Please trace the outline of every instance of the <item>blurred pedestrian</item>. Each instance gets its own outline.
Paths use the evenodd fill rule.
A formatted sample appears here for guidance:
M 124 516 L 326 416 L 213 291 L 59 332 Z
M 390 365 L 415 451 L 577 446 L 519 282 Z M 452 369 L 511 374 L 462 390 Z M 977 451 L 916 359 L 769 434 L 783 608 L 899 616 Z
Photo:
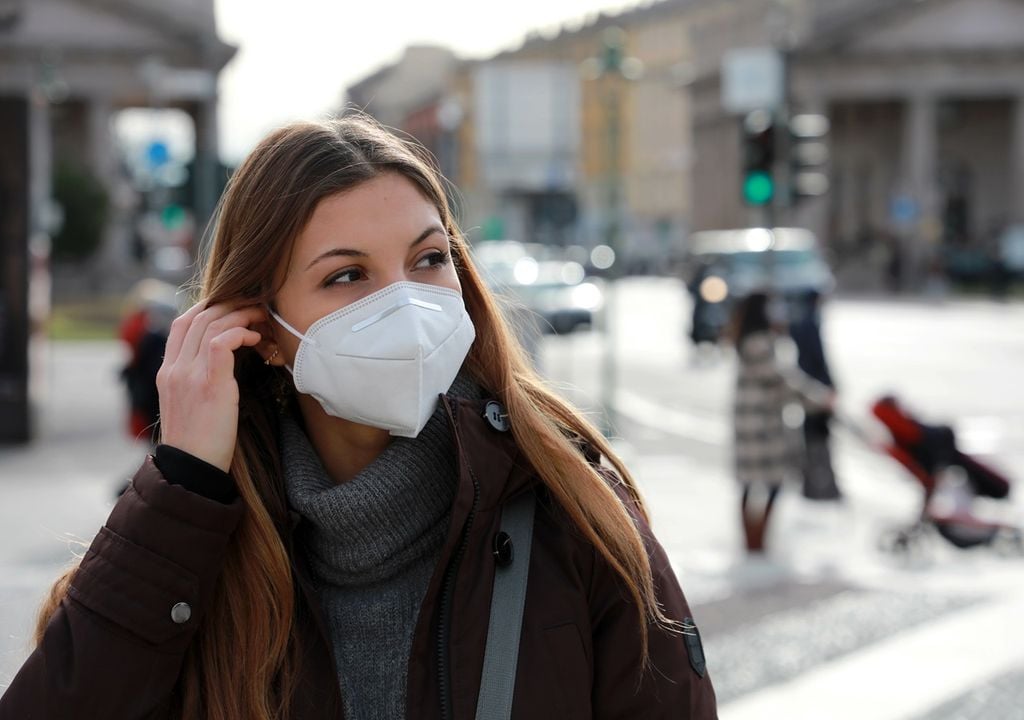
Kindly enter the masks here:
M 762 553 L 769 521 L 777 496 L 792 468 L 784 411 L 796 398 L 808 407 L 826 411 L 833 403 L 833 393 L 828 387 L 808 376 L 796 366 L 780 361 L 775 350 L 776 339 L 786 330 L 780 320 L 770 317 L 769 296 L 761 291 L 742 298 L 735 307 L 726 335 L 737 351 L 738 369 L 734 403 L 734 450 L 735 472 L 741 488 L 740 510 L 746 550 L 750 553 Z
M 713 720 L 717 709 L 696 625 L 629 472 L 601 434 L 539 380 L 484 286 L 449 211 L 443 182 L 421 149 L 357 114 L 332 121 L 287 125 L 264 139 L 229 180 L 196 305 L 174 321 L 159 378 L 162 443 L 144 464 L 79 565 L 56 584 L 41 615 L 36 648 L 0 701 L 0 720 L 28 717 L 318 719 L 605 717 Z
M 163 360 L 164 350 L 172 321 L 178 313 L 175 286 L 153 278 L 147 278 L 138 282 L 129 293 L 125 313 L 119 328 L 119 337 L 127 347 L 130 357 L 121 371 L 121 379 L 125 384 L 129 406 L 128 431 L 133 440 L 142 440 L 150 445 L 154 442 L 159 414 L 159 402 L 156 381 L 157 374 Z
M 889 255 L 886 270 L 887 289 L 892 293 L 900 293 L 904 288 L 905 281 L 904 274 L 905 270 L 904 243 L 899 237 L 892 233 L 886 231 L 882 236 L 887 245 Z
M 802 468 L 803 481 L 802 492 L 805 498 L 815 500 L 840 500 L 841 494 L 835 475 L 830 452 L 830 427 L 831 413 L 828 409 L 806 408 L 803 425 Z M 808 376 L 835 392 L 835 385 L 826 356 L 821 330 L 821 308 L 822 298 L 820 292 L 812 289 L 804 293 L 799 304 L 798 315 L 789 326 L 790 334 L 796 346 L 798 367 Z

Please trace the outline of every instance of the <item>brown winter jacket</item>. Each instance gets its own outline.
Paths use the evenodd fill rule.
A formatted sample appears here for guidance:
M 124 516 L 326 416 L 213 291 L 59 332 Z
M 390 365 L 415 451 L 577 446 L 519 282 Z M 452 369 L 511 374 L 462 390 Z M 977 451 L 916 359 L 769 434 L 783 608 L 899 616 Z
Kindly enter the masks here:
M 538 502 L 512 714 L 514 720 L 582 720 L 586 718 L 712 720 L 717 717 L 715 697 L 695 630 L 686 638 L 650 626 L 650 657 L 654 668 L 641 676 L 640 635 L 636 610 L 613 571 L 571 525 L 565 514 L 552 504 L 508 433 L 494 428 L 483 415 L 483 402 L 445 399 L 459 454 L 459 479 L 449 534 L 419 614 L 408 669 L 407 720 L 470 720 L 474 717 L 481 677 L 495 565 L 493 546 L 503 503 L 520 492 L 537 492 Z M 0 720 L 130 720 L 167 718 L 184 653 L 201 623 L 232 534 L 244 511 L 240 499 L 227 506 L 166 482 L 149 457 L 94 540 L 65 599 L 48 626 L 41 646 L 32 653 L 0 701 Z M 305 570 L 292 552 L 298 594 L 296 632 L 305 656 L 292 707 L 292 720 L 338 720 L 344 715 L 329 639 Z M 629 501 L 625 500 L 646 539 L 659 599 L 670 618 L 693 620 L 665 553 Z

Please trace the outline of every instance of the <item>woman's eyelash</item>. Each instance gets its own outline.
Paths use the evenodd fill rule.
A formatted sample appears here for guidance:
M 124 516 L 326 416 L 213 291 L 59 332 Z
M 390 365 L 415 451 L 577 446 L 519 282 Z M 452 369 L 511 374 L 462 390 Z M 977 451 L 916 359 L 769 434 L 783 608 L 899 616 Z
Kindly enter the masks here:
M 451 260 L 451 251 L 436 251 L 421 257 L 417 264 L 425 260 L 431 261 L 426 269 L 435 269 L 447 265 Z M 324 288 L 336 284 L 337 280 L 347 275 L 364 272 L 358 268 L 347 268 L 329 276 L 324 282 Z
M 437 260 L 431 263 L 431 267 L 441 266 L 446 264 L 450 261 L 451 257 L 450 251 L 436 251 L 425 256 L 421 259 Z
M 329 276 L 324 282 L 324 287 L 334 284 L 338 279 L 350 274 L 363 272 L 357 268 L 347 268 Z

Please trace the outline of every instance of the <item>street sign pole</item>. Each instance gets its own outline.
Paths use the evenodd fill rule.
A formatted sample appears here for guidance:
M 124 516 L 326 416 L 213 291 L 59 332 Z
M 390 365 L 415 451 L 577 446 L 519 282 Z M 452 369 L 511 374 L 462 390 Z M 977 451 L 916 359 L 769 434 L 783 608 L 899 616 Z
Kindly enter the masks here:
M 619 208 L 620 204 L 620 186 L 619 154 L 620 150 L 619 113 L 617 88 L 606 89 L 607 96 L 606 115 L 607 119 L 608 185 L 608 218 L 606 243 L 614 254 L 614 261 L 608 269 L 608 279 L 604 311 L 605 333 L 605 346 L 602 379 L 602 405 L 604 409 L 606 437 L 611 437 L 617 425 L 615 407 L 617 383 L 617 364 L 615 338 L 616 281 L 620 274 L 617 270 L 621 262 L 619 242 L 620 228 Z
M 619 27 L 609 27 L 603 32 L 602 57 L 589 59 L 584 64 L 593 71 L 592 79 L 601 80 L 606 116 L 607 189 L 606 236 L 605 241 L 612 254 L 612 263 L 607 269 L 607 284 L 604 307 L 604 344 L 601 373 L 601 398 L 605 436 L 611 438 L 616 429 L 617 359 L 615 318 L 616 300 L 616 280 L 622 275 L 620 270 L 623 256 L 621 244 L 622 169 L 620 165 L 621 137 L 620 119 L 621 81 L 638 79 L 643 70 L 640 62 L 634 58 L 625 57 L 625 32 Z

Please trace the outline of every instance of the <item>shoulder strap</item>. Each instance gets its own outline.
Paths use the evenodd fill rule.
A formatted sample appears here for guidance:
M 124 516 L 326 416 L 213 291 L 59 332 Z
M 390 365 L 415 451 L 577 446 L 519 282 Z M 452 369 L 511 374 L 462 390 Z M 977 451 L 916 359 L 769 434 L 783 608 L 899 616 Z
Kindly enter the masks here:
M 488 634 L 475 720 L 506 720 L 510 718 L 518 657 L 532 542 L 535 505 L 534 492 L 525 492 L 503 508 L 500 529 L 509 536 L 514 553 L 510 563 L 496 566 L 490 612 Z

